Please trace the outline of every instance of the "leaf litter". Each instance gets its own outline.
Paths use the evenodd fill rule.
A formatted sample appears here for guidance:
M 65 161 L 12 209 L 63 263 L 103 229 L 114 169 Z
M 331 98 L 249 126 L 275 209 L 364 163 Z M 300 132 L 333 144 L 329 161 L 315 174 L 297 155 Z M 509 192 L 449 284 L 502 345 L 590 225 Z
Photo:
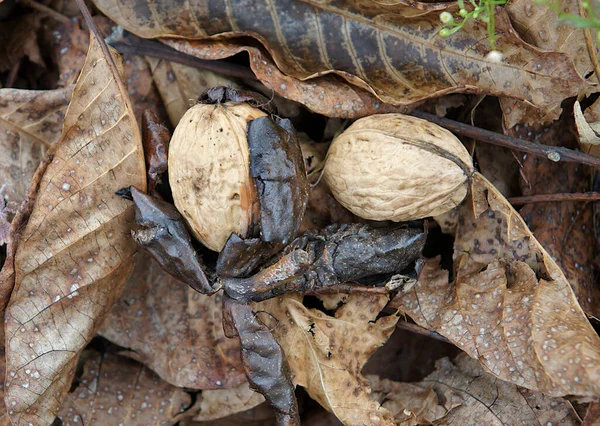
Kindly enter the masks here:
M 1 193 L 0 244 L 9 243 L 0 253 L 0 306 L 6 309 L 6 354 L 0 372 L 7 411 L 0 415 L 0 424 L 52 424 L 57 415 L 65 424 L 189 424 L 224 421 L 229 424 L 294 424 L 301 415 L 308 425 L 338 419 L 345 424 L 472 424 L 592 424 L 597 418 L 600 342 L 586 315 L 596 315 L 594 212 L 590 203 L 531 202 L 521 211 L 532 231 L 493 185 L 475 173 L 470 197 L 460 207 L 429 224 L 431 234 L 453 239 L 453 250 L 426 246 L 427 259 L 413 272 L 394 276 L 384 287 L 399 292 L 394 298 L 365 289 L 350 294 L 292 295 L 259 291 L 251 305 L 243 298 L 222 313 L 222 291 L 208 297 L 177 281 L 142 251 L 135 256 L 133 208 L 114 192 L 132 185 L 143 192 L 146 182 L 139 128 L 144 110 L 153 110 L 156 129 L 171 129 L 203 90 L 219 84 L 261 91 L 314 140 L 328 141 L 351 122 L 330 117 L 354 118 L 375 113 L 403 111 L 431 98 L 438 114 L 456 118 L 468 113 L 470 92 L 500 97 L 505 133 L 561 146 L 574 143 L 569 136 L 553 137 L 574 125 L 563 117 L 548 130 L 537 132 L 541 125 L 573 112 L 564 98 L 579 96 L 574 112 L 584 152 L 594 153 L 597 104 L 583 98 L 595 92 L 597 49 L 589 45 L 589 33 L 556 22 L 552 9 L 522 0 L 497 9 L 498 45 L 503 54 L 500 64 L 487 61 L 486 25 L 473 21 L 453 38 L 439 37 L 439 11 L 454 11 L 452 4 L 275 1 L 270 14 L 261 1 L 249 9 L 233 1 L 228 13 L 202 1 L 174 10 L 170 4 L 132 0 L 129 14 L 110 0 L 97 0 L 98 7 L 126 29 L 202 59 L 247 62 L 263 85 L 181 65 L 168 59 L 125 54 L 125 88 L 94 40 L 77 20 L 61 26 L 50 25 L 42 12 L 10 22 L 27 31 L 1 35 L 9 41 L 0 54 L 10 53 L 7 63 L 27 66 L 5 82 L 26 83 L 29 61 L 42 69 L 56 67 L 54 90 L 0 89 L 0 154 Z M 589 191 L 592 172 L 580 165 L 567 166 L 482 148 L 480 165 L 504 191 L 519 173 L 523 196 Z M 428 329 L 430 336 L 448 339 L 466 353 L 450 360 L 429 345 L 421 352 L 428 362 L 412 371 L 413 383 L 387 380 L 386 365 L 362 369 L 397 328 L 401 313 L 417 322 L 404 330 Z M 317 232 L 331 223 L 363 221 L 341 207 L 316 175 L 301 234 L 311 244 L 328 235 Z M 161 155 L 149 156 L 148 191 L 159 200 L 171 201 Z M 264 270 L 250 276 L 227 276 L 225 292 L 269 277 L 291 257 L 274 257 Z M 297 291 L 328 280 L 309 278 L 318 268 L 315 264 L 276 291 Z M 296 385 L 336 417 L 302 403 L 295 407 Z M 36 34 L 54 27 L 54 47 L 49 58 Z M 276 417 L 251 417 L 267 406 L 258 388 L 275 408 Z M 213 264 L 216 257 L 191 241 L 188 249 Z M 100 349 L 89 342 L 98 334 L 120 346 Z M 321 115 L 296 112 L 300 107 L 327 116 L 334 129 L 320 129 Z M 99 14 L 94 19 L 107 35 L 115 25 Z M 327 244 L 317 266 L 329 265 Z M 298 239 L 288 251 L 308 248 Z M 452 101 L 444 93 L 466 92 Z M 208 268 L 207 279 L 214 286 L 215 274 Z M 576 4 L 559 4 L 576 14 Z M 562 396 L 579 396 L 574 406 Z M 73 7 L 50 5 L 65 13 Z M 340 37 L 348 42 L 334 50 Z M 315 148 L 322 156 L 327 144 Z M 316 23 L 319 31 L 305 32 Z

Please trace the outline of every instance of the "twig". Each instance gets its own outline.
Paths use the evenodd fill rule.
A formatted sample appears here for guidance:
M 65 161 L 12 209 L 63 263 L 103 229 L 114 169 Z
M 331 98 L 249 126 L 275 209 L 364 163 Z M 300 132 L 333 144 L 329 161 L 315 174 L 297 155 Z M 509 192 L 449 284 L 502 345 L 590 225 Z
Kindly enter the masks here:
M 564 193 L 542 194 L 526 196 L 513 197 L 508 199 L 509 202 L 514 205 L 522 205 L 531 203 L 550 202 L 575 201 L 600 201 L 600 192 L 585 192 L 581 193 Z
M 48 16 L 58 21 L 66 24 L 70 22 L 69 18 L 50 8 L 33 0 L 18 0 L 23 4 Z
M 472 126 L 452 120 L 439 117 L 435 115 L 416 110 L 410 114 L 434 123 L 462 136 L 473 138 L 479 141 L 539 156 L 545 157 L 550 160 L 556 162 L 560 161 L 580 163 L 600 168 L 600 157 L 598 157 L 569 149 L 561 147 L 552 147 L 534 143 L 515 138 Z
M 19 60 L 11 69 L 8 75 L 4 86 L 6 88 L 12 88 L 16 79 L 21 66 L 22 60 Z
M 445 337 L 433 331 L 428 330 L 415 324 L 410 323 L 403 321 L 399 321 L 396 325 L 397 328 L 403 329 L 414 333 L 423 335 L 446 343 L 453 344 L 452 342 Z
M 526 141 L 479 128 L 473 126 L 420 111 L 415 109 L 411 114 L 416 117 L 425 119 L 462 136 L 473 138 L 479 141 L 543 157 L 555 162 L 559 161 L 580 163 L 600 168 L 600 157 L 594 156 L 562 147 L 551 147 Z M 142 39 L 130 33 L 124 32 L 121 38 L 111 42 L 112 46 L 120 52 L 151 56 L 166 59 L 196 68 L 209 70 L 224 74 L 251 80 L 258 80 L 248 67 L 223 61 L 213 61 L 203 60 L 176 50 L 170 47 L 154 41 Z
M 119 39 L 114 39 L 108 43 L 114 48 L 121 53 L 126 53 L 156 57 L 200 69 L 208 70 L 222 74 L 249 80 L 257 80 L 257 78 L 251 70 L 245 66 L 220 60 L 204 60 L 178 51 L 166 45 L 155 41 L 143 39 L 123 30 L 123 36 Z

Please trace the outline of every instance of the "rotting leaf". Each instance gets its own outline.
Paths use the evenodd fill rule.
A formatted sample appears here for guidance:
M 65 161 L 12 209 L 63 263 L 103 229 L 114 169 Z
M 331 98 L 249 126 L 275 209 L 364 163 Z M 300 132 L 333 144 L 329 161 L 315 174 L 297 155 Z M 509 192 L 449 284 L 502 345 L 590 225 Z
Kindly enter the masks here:
M 197 389 L 226 389 L 246 382 L 239 355 L 240 348 L 236 340 L 228 339 L 223 335 L 222 320 L 221 294 L 216 294 L 210 297 L 200 294 L 184 283 L 167 274 L 149 255 L 141 252 L 136 255 L 134 269 L 118 301 L 110 312 L 99 333 L 116 344 L 132 350 L 127 355 L 141 362 L 157 373 L 163 380 L 176 386 Z
M 520 209 L 520 214 L 538 241 L 549 253 L 564 273 L 582 309 L 590 316 L 600 316 L 600 289 L 596 283 L 595 263 L 598 253 L 598 245 L 594 231 L 594 203 L 583 201 L 562 201 L 558 202 L 532 203 L 526 204 Z M 520 159 L 521 190 L 524 196 L 542 194 L 586 192 L 591 190 L 591 183 L 594 172 L 593 168 L 578 163 L 559 164 L 538 156 L 522 155 Z M 544 145 L 577 148 L 578 144 L 573 130 L 574 124 L 571 117 L 562 117 L 560 120 L 538 132 L 522 132 L 518 136 Z M 513 135 L 514 129 L 508 132 Z
M 367 424 L 394 425 L 392 415 L 369 397 L 370 388 L 368 383 L 360 374 L 362 368 L 371 355 L 387 340 L 394 330 L 398 317 L 392 316 L 377 317 L 388 301 L 388 296 L 358 294 L 349 296 L 345 304 L 337 309 L 333 317 L 314 309 L 308 309 L 302 304 L 300 296 L 283 296 L 253 305 L 255 312 L 266 311 L 261 316 L 283 349 L 292 374 L 293 383 L 304 387 L 309 395 L 346 425 Z
M 0 89 L 0 153 L 0 187 L 5 187 L 7 191 L 3 194 L 7 201 L 19 204 L 23 201 L 32 177 L 47 149 L 60 138 L 62 123 L 72 91 L 72 86 L 67 88 L 45 91 L 40 91 L 13 89 Z
M 359 1 L 333 2 L 280 0 L 255 2 L 250 9 L 245 2 L 230 2 L 227 6 L 200 0 L 191 5 L 184 6 L 166 1 L 129 0 L 126 6 L 114 0 L 96 0 L 95 4 L 109 17 L 130 31 L 142 37 L 153 38 L 174 36 L 187 39 L 201 39 L 220 34 L 254 37 L 255 41 L 228 40 L 228 44 L 235 43 L 237 47 L 216 49 L 214 43 L 173 40 L 165 41 L 177 49 L 204 59 L 222 58 L 244 50 L 249 52 L 251 66 L 258 78 L 280 95 L 301 102 L 314 111 L 330 116 L 356 117 L 376 112 L 381 106 L 369 99 L 369 92 L 390 105 L 413 105 L 418 101 L 448 93 L 467 90 L 524 100 L 544 110 L 553 110 L 565 98 L 576 95 L 590 86 L 578 73 L 566 54 L 541 51 L 525 43 L 516 35 L 504 11 L 496 12 L 496 26 L 499 36 L 496 43 L 505 58 L 498 64 L 485 57 L 490 51 L 485 25 L 471 21 L 449 39 L 438 35 L 442 25 L 437 12 L 406 16 L 389 7 Z M 276 73 L 277 68 L 294 78 L 285 82 Z M 307 85 L 298 82 L 312 82 L 318 89 L 309 94 Z M 351 93 L 341 93 L 340 85 L 352 85 Z M 274 60 L 276 67 L 268 63 L 263 46 Z
M 82 425 L 174 425 L 182 416 L 191 403 L 191 397 L 183 389 L 175 387 L 163 381 L 154 373 L 137 362 L 112 354 L 93 353 L 85 362 L 83 375 L 76 389 L 68 395 L 57 416 L 65 426 Z
M 377 398 L 387 400 L 382 404 L 394 413 L 397 424 L 403 425 L 432 424 L 437 426 L 472 424 L 476 420 L 476 424 L 487 425 L 554 425 L 577 426 L 581 424 L 576 412 L 568 401 L 557 398 L 549 398 L 540 393 L 531 392 L 500 380 L 487 372 L 475 361 L 462 354 L 452 361 L 447 358 L 436 361 L 436 370 L 418 383 L 404 383 L 381 380 L 376 376 L 368 376 Z
M 234 80 L 207 70 L 202 70 L 161 59 L 147 57 L 155 84 L 160 94 L 172 125 L 176 126 L 183 115 L 196 101 L 200 95 L 210 88 L 217 86 L 240 87 Z
M 145 189 L 145 171 L 140 135 L 126 90 L 110 58 L 105 57 L 98 42 L 93 38 L 87 58 L 64 120 L 62 139 L 52 147 L 52 160 L 42 177 L 32 212 L 17 249 L 14 262 L 15 273 L 14 288 L 6 314 L 6 342 L 7 375 L 5 400 L 12 421 L 17 424 L 34 423 L 38 425 L 51 424 L 70 385 L 80 352 L 93 336 L 120 292 L 133 265 L 132 258 L 136 245 L 129 235 L 133 222 L 133 207 L 131 203 L 113 194 L 120 188 L 131 184 Z
M 542 392 L 550 396 L 575 395 L 600 396 L 600 339 L 589 323 L 563 273 L 534 237 L 518 214 L 494 187 L 477 172 L 473 180 L 471 196 L 458 209 L 458 224 L 455 235 L 454 255 L 455 281 L 449 282 L 448 271 L 441 269 L 438 259 L 428 259 L 416 284 L 404 288 L 392 303 L 422 326 L 446 337 L 472 357 L 478 360 L 496 377 L 529 389 Z
M 199 396 L 200 400 L 200 412 L 194 416 L 194 421 L 206 421 L 219 419 L 224 417 L 251 409 L 265 402 L 265 398 L 260 393 L 256 392 L 250 388 L 248 383 L 245 382 L 235 387 L 227 389 L 203 390 Z
M 291 381 L 289 369 L 282 349 L 268 328 L 257 317 L 249 304 L 240 304 L 226 297 L 223 304 L 224 314 L 224 326 L 228 337 L 238 337 L 240 342 L 242 362 L 247 377 L 252 387 L 262 394 L 273 408 L 279 425 L 300 426 L 300 422 L 296 397 L 294 393 L 294 386 Z

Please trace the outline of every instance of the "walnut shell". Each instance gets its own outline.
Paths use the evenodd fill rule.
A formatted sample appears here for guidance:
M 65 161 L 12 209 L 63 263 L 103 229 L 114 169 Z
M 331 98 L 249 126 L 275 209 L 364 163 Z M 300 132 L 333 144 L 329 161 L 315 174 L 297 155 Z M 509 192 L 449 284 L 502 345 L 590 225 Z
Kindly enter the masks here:
M 221 104 L 198 104 L 190 108 L 181 119 L 173 134 L 169 148 L 168 171 L 170 184 L 175 205 L 184 218 L 191 233 L 208 248 L 215 251 L 220 251 L 232 232 L 245 237 L 252 223 L 253 212 L 257 209 L 256 189 L 250 175 L 249 154 L 246 131 L 248 122 L 266 114 L 257 108 L 244 103 L 228 103 Z
M 400 114 L 381 114 L 359 119 L 333 141 L 327 155 L 323 178 L 338 201 L 351 212 L 365 219 L 376 220 L 408 221 L 441 214 L 457 206 L 466 197 L 473 168 L 471 157 L 460 141 L 450 132 L 428 121 Z

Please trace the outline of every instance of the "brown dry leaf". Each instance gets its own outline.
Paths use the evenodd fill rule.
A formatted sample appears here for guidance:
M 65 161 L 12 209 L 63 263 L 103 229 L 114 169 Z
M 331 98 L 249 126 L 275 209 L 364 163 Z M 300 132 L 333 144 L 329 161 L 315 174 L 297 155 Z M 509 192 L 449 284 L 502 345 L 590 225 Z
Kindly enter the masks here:
M 537 239 L 553 258 L 564 273 L 584 311 L 590 316 L 600 316 L 600 289 L 596 284 L 595 260 L 598 253 L 598 247 L 594 231 L 594 212 L 593 203 L 583 201 L 573 202 L 561 202 L 533 203 L 524 205 L 519 212 Z M 520 155 L 521 190 L 524 196 L 540 194 L 583 192 L 591 190 L 593 169 L 584 165 L 574 163 L 558 164 L 536 156 Z M 575 135 L 572 118 L 563 118 L 540 132 L 533 133 L 524 128 L 517 134 L 514 129 L 509 131 L 511 135 L 550 146 L 558 146 L 577 149 L 578 144 Z
M 52 33 L 55 40 L 54 58 L 60 73 L 59 85 L 71 84 L 77 77 L 83 66 L 89 45 L 90 36 L 88 31 L 83 29 L 80 20 L 74 20 L 65 25 L 62 25 Z M 124 54 L 123 58 L 125 63 L 124 77 L 137 122 L 141 125 L 143 112 L 147 109 L 153 110 L 158 116 L 160 120 L 166 120 L 166 113 L 153 81 L 152 75 L 146 60 L 142 57 L 136 55 Z M 95 16 L 94 21 L 104 34 L 111 34 L 114 24 L 104 16 Z
M 254 407 L 238 413 L 229 415 L 226 417 L 218 418 L 213 420 L 197 421 L 195 419 L 183 420 L 180 426 L 278 426 L 278 425 L 275 413 L 272 407 L 266 402 L 265 402 Z M 223 407 L 225 413 L 227 412 L 228 406 Z M 304 426 L 304 421 L 302 423 Z
M 111 354 L 94 353 L 85 362 L 83 375 L 76 389 L 68 395 L 57 416 L 65 426 L 85 425 L 173 425 L 178 421 L 192 401 L 190 396 L 183 389 L 177 388 L 163 381 L 155 374 L 137 362 Z
M 227 86 L 239 88 L 239 85 L 232 79 L 207 70 L 203 70 L 164 60 L 150 57 L 147 57 L 154 81 L 162 99 L 172 125 L 175 127 L 183 115 L 191 106 L 195 104 L 200 94 L 211 87 L 220 86 Z
M 582 426 L 600 426 L 600 402 L 592 402 L 589 406 L 586 412 L 584 420 Z
M 163 380 L 176 386 L 199 389 L 213 389 L 230 388 L 246 382 L 240 359 L 240 348 L 238 340 L 226 338 L 223 333 L 221 295 L 217 294 L 210 297 L 196 292 L 192 288 L 169 275 L 145 252 L 140 252 L 136 256 L 134 269 L 118 301 L 103 324 L 100 334 L 118 345 L 131 349 L 128 355 L 146 365 L 158 374 Z
M 0 153 L 0 187 L 6 186 L 7 190 L 3 194 L 7 201 L 19 204 L 23 201 L 32 177 L 48 147 L 60 138 L 63 118 L 72 93 L 72 87 L 46 91 L 23 90 L 17 89 L 0 89 Z
M 200 400 L 200 412 L 194 416 L 193 421 L 204 421 L 215 420 L 251 409 L 265 402 L 265 398 L 259 393 L 249 388 L 249 383 L 245 382 L 236 387 L 228 389 L 206 390 L 202 391 L 199 396 Z
M 438 12 L 424 13 L 406 17 L 390 6 L 360 1 L 333 2 L 281 0 L 254 2 L 250 8 L 246 2 L 213 3 L 203 0 L 183 5 L 167 1 L 131 0 L 124 3 L 116 0 L 95 0 L 96 4 L 105 14 L 128 30 L 142 37 L 152 38 L 173 36 L 189 39 L 199 39 L 218 34 L 228 38 L 227 43 L 168 41 L 172 46 L 207 59 L 230 56 L 236 51 L 249 51 L 251 66 L 258 78 L 280 95 L 295 100 L 324 115 L 354 117 L 376 112 L 380 106 L 365 97 L 370 92 L 386 103 L 406 106 L 431 97 L 465 90 L 515 98 L 529 102 L 544 110 L 554 109 L 565 98 L 576 95 L 589 86 L 578 73 L 567 56 L 561 53 L 541 51 L 525 43 L 516 36 L 505 12 L 497 13 L 498 47 L 505 55 L 501 63 L 490 62 L 486 57 L 490 50 L 485 27 L 472 21 L 450 39 L 438 36 L 442 25 Z M 262 44 L 262 48 L 253 41 L 231 40 L 231 36 L 250 36 Z M 342 94 L 341 80 L 331 73 L 342 78 L 354 88 Z M 278 69 L 295 79 L 285 81 Z M 309 83 L 319 87 L 312 91 Z M 276 66 L 267 60 L 270 55 Z
M 454 256 L 455 281 L 449 282 L 448 271 L 440 269 L 438 258 L 428 260 L 416 284 L 403 289 L 393 303 L 423 327 L 433 330 L 446 337 L 472 357 L 477 359 L 495 376 L 512 383 L 553 396 L 572 395 L 600 396 L 600 339 L 589 323 L 563 273 L 534 237 L 518 214 L 494 187 L 477 172 L 473 180 L 471 196 L 458 209 L 458 224 L 455 235 Z
M 600 69 L 598 65 L 598 55 L 600 51 L 596 42 L 595 35 L 591 29 L 577 28 L 559 19 L 557 12 L 547 4 L 541 3 L 534 0 L 515 0 L 508 3 L 505 8 L 509 15 L 515 29 L 526 42 L 545 51 L 549 51 L 565 53 L 573 63 L 579 75 L 589 77 L 590 81 L 596 83 L 600 82 Z M 552 3 L 563 13 L 579 16 L 584 12 L 581 8 L 581 1 L 559 0 Z M 598 2 L 593 0 L 589 3 L 594 7 Z
M 5 339 L 4 327 L 0 327 L 0 402 L 0 426 L 11 426 L 10 419 L 8 413 L 3 404 L 5 391 L 4 386 L 6 370 L 5 357 L 5 352 L 4 337 Z M 4 310 L 0 310 L 0 317 L 4 317 Z
M 385 425 L 393 425 L 393 419 L 390 413 L 369 397 L 370 388 L 368 383 L 360 374 L 362 367 L 373 353 L 387 340 L 394 330 L 398 316 L 388 316 L 375 320 L 388 301 L 388 297 L 379 295 L 352 295 L 347 299 L 345 304 L 337 309 L 333 317 L 315 309 L 306 308 L 298 296 L 285 296 L 255 304 L 254 311 L 258 313 L 260 319 L 271 329 L 276 339 L 283 349 L 292 374 L 293 383 L 304 387 L 310 396 L 325 408 L 333 413 L 346 425 L 370 424 Z
M 394 413 L 397 424 L 404 425 L 431 424 L 438 426 L 475 424 L 482 425 L 556 425 L 573 426 L 580 425 L 580 420 L 570 403 L 560 398 L 549 398 L 539 393 L 534 393 L 497 379 L 486 371 L 475 361 L 463 354 L 458 356 L 454 361 L 444 358 L 436 362 L 436 370 L 419 383 L 404 383 L 381 380 L 376 376 L 369 376 L 375 395 L 381 400 L 386 400 L 382 405 Z
M 43 425 L 52 423 L 60 405 L 69 388 L 80 352 L 95 333 L 120 292 L 131 269 L 135 244 L 130 237 L 134 211 L 131 203 L 114 194 L 119 189 L 132 184 L 145 190 L 145 171 L 140 134 L 125 90 L 116 71 L 109 66 L 111 59 L 105 57 L 98 43 L 94 39 L 64 120 L 62 139 L 51 147 L 53 158 L 42 177 L 32 213 L 18 245 L 14 261 L 14 289 L 5 315 L 7 373 L 5 401 L 13 423 Z
M 561 52 L 568 55 L 579 75 L 584 76 L 590 83 L 598 83 L 600 76 L 600 68 L 598 64 L 598 48 L 595 35 L 591 29 L 576 28 L 568 23 L 560 20 L 555 10 L 543 3 L 533 0 L 516 0 L 508 3 L 505 8 L 518 34 L 528 43 L 545 51 Z M 545 110 L 537 108 L 530 104 L 514 99 L 500 99 L 504 114 L 504 120 L 507 130 L 519 123 L 538 124 L 548 123 L 558 118 L 562 110 L 558 104 L 554 109 Z M 581 1 L 555 0 L 551 2 L 564 13 L 575 15 L 580 15 Z M 597 2 L 591 1 L 592 6 Z

